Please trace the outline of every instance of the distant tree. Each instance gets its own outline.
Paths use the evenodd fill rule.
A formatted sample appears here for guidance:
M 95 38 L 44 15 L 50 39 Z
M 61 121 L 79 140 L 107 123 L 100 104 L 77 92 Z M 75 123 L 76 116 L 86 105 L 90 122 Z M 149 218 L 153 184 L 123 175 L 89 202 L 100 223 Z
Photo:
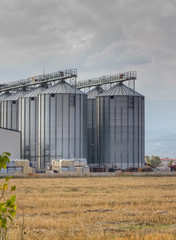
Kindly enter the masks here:
M 145 162 L 148 164 L 150 164 L 150 156 L 146 155 L 145 158 Z
M 158 166 L 162 163 L 160 157 L 158 156 L 151 156 L 150 160 L 150 164 L 153 168 L 154 167 Z
M 170 162 L 169 160 L 168 166 L 173 165 L 173 161 L 174 162 L 172 159 Z

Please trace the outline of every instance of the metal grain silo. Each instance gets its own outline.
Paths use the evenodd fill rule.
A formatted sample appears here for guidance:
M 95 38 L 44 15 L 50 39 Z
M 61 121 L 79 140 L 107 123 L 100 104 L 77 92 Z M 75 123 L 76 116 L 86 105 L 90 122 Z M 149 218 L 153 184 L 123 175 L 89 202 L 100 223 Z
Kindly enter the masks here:
M 41 86 L 39 87 L 33 88 L 31 89 L 24 95 L 19 99 L 19 111 L 20 115 L 19 124 L 19 129 L 22 133 L 22 158 L 28 159 L 32 162 L 37 162 L 37 158 L 38 138 L 37 134 L 38 128 L 38 114 L 39 116 L 38 109 L 38 100 L 37 95 L 47 88 Z
M 0 127 L 3 127 L 4 125 L 4 110 L 3 105 L 4 107 L 3 102 L 10 94 L 8 93 L 2 93 L 0 96 Z
M 99 163 L 97 161 L 97 116 L 96 99 L 97 95 L 103 92 L 103 89 L 100 87 L 98 86 L 94 88 L 87 93 L 87 150 L 88 150 L 87 154 L 87 158 L 88 164 L 95 164 Z
M 98 158 L 100 165 L 105 165 L 109 167 L 117 166 L 123 169 L 130 167 L 139 167 L 143 166 L 144 162 L 144 96 L 136 92 L 124 85 L 125 84 L 120 83 L 111 88 L 103 93 L 97 97 L 98 125 Z
M 81 90 L 76 89 L 64 81 L 60 81 L 60 82 L 49 88 L 43 92 L 38 96 L 39 100 L 39 129 L 38 127 L 39 135 L 39 150 L 38 154 L 39 158 L 39 168 L 44 169 L 46 168 L 48 163 L 50 163 L 52 159 L 61 158 L 87 158 L 87 144 L 86 142 L 87 138 L 86 134 L 87 130 L 86 125 L 87 118 L 86 117 L 86 109 L 87 95 L 80 91 Z
M 20 120 L 19 103 L 19 98 L 26 94 L 26 91 L 22 90 L 16 91 L 18 92 L 13 93 L 4 99 L 3 100 L 1 103 L 2 113 L 3 117 L 2 118 L 2 122 L 1 120 L 2 127 L 11 129 L 15 130 L 19 130 L 20 126 L 18 125 L 20 125 L 19 118 Z

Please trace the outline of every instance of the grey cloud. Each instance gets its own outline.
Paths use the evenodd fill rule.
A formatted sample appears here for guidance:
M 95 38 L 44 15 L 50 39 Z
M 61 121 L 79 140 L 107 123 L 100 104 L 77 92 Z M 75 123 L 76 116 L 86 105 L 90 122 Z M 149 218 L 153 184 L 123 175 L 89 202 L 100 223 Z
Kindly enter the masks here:
M 137 70 L 136 90 L 146 96 L 146 101 L 153 99 L 176 100 L 175 90 L 176 86 L 175 78 L 176 74 L 176 4 L 176 0 L 83 0 L 29 0 L 31 1 L 17 0 L 10 1 L 4 0 L 0 0 L 0 7 L 0 82 L 16 80 L 35 75 L 42 74 L 44 65 L 46 72 L 51 72 L 75 66 L 78 70 L 79 79 L 84 80 L 82 79 L 131 70 Z M 151 116 L 146 119 L 146 124 L 152 125 L 151 117 L 153 113 L 148 106 L 146 115 Z M 172 118 L 172 114 L 169 109 L 168 116 Z
M 72 67 L 78 67 L 80 77 L 82 73 L 85 76 L 107 72 L 119 70 L 138 70 L 140 78 L 138 85 L 140 89 L 145 87 L 145 93 L 153 97 L 155 89 L 150 89 L 152 85 L 157 86 L 158 81 L 163 87 L 167 88 L 165 78 L 169 76 L 169 81 L 172 87 L 176 85 L 174 81 L 176 58 L 176 27 L 175 23 L 176 15 L 176 1 L 168 0 L 151 0 L 147 1 L 141 0 L 91 0 L 87 1 L 83 0 L 36 0 L 26 1 L 18 0 L 8 1 L 2 0 L 0 3 L 0 27 L 1 31 L 0 38 L 0 61 L 1 65 L 0 70 L 2 75 L 5 76 L 5 71 L 11 70 L 13 79 L 18 79 L 20 68 L 22 73 L 31 74 L 46 65 L 49 72 L 57 70 L 58 66 L 63 68 Z
M 123 41 L 117 41 L 119 42 L 114 42 L 102 51 L 97 52 L 91 55 L 90 55 L 85 64 L 89 69 L 94 68 L 92 69 L 98 68 L 98 69 L 103 67 L 101 66 L 105 66 L 109 69 L 117 68 L 118 65 L 118 68 L 122 67 L 122 68 L 126 67 L 130 65 L 132 66 L 144 64 L 148 62 L 150 62 L 150 57 L 136 46 L 128 43 L 129 42 Z

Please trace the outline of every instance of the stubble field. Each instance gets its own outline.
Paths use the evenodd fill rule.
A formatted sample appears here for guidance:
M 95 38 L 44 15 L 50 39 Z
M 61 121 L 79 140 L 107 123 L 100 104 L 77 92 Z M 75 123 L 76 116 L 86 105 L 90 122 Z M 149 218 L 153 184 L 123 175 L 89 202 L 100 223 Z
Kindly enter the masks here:
M 17 198 L 17 215 L 12 227 L 9 231 L 9 239 L 14 240 L 22 239 L 29 240 L 68 240 L 88 240 L 113 240 L 117 239 L 144 240 L 152 239 L 161 240 L 171 240 L 176 239 L 176 177 L 109 177 L 97 178 L 81 178 L 27 179 L 12 179 L 11 182 L 17 186 L 16 194 Z

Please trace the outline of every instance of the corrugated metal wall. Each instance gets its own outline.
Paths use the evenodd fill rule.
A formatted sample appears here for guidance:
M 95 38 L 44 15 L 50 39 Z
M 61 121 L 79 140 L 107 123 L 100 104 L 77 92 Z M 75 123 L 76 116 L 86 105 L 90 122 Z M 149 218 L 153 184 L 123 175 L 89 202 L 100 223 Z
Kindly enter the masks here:
M 65 93 L 58 92 L 58 86 L 56 86 L 55 91 L 48 89 L 48 91 L 43 93 L 38 96 L 39 100 L 39 121 L 40 125 L 38 129 L 39 141 L 39 151 L 40 161 L 39 159 L 41 169 L 46 168 L 48 163 L 53 159 L 60 158 L 72 158 L 76 157 L 83 158 L 87 158 L 87 141 L 86 126 L 87 118 L 86 120 L 87 112 L 87 98 L 86 94 L 71 94 L 66 91 Z
M 102 88 L 98 86 L 99 87 L 94 88 L 87 93 L 88 97 L 87 102 L 87 148 L 88 152 L 87 157 L 88 164 L 98 164 L 97 157 L 97 112 L 96 99 L 97 95 L 103 92 L 103 90 Z
M 26 91 L 20 91 L 8 96 L 1 101 L 1 127 L 2 127 L 15 130 L 19 130 L 19 120 L 20 116 L 19 109 L 19 98 L 25 94 L 26 94 Z
M 0 127 L 3 127 L 4 125 L 4 109 L 3 102 L 5 99 L 5 98 L 9 97 L 7 96 L 9 95 L 4 93 L 0 95 Z
M 88 146 L 88 159 L 87 159 L 89 164 L 96 164 L 97 162 L 97 136 L 96 132 L 97 120 L 96 101 L 95 99 L 88 99 L 87 102 L 87 130 L 88 130 L 87 134 L 88 140 L 87 138 Z
M 122 95 L 118 96 L 108 95 L 110 96 L 101 96 L 97 97 L 98 133 L 97 131 L 98 139 L 98 160 L 101 165 L 105 165 L 110 167 L 115 166 L 122 168 L 122 169 L 130 167 L 139 167 L 143 166 L 144 162 L 144 97 L 139 95 L 135 96 Z
M 38 142 L 38 135 L 37 137 L 38 127 L 39 114 L 38 107 L 38 100 L 37 95 L 45 89 L 44 87 L 38 87 L 30 90 L 29 92 L 19 99 L 19 129 L 22 133 L 22 157 L 26 159 L 28 159 L 32 162 L 36 162 L 38 153 L 37 154 Z

